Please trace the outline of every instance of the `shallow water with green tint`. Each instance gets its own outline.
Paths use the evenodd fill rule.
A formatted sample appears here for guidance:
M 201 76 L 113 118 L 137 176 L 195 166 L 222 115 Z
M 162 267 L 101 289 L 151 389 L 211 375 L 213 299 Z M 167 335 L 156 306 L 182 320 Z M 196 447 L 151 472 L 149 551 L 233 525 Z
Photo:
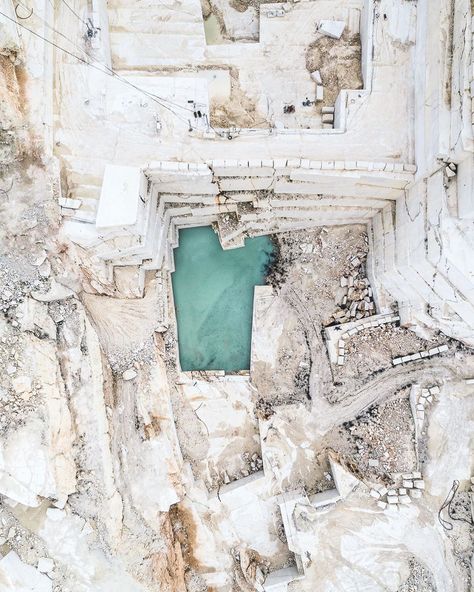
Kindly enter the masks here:
M 245 247 L 224 251 L 221 247 L 217 236 L 210 226 L 179 230 L 179 247 L 174 250 L 175 272 L 171 275 L 178 328 L 180 365 L 183 371 L 198 370 L 222 370 L 229 372 L 250 369 L 250 355 L 254 285 L 264 285 L 266 269 L 273 255 L 273 244 L 268 236 L 246 239 Z

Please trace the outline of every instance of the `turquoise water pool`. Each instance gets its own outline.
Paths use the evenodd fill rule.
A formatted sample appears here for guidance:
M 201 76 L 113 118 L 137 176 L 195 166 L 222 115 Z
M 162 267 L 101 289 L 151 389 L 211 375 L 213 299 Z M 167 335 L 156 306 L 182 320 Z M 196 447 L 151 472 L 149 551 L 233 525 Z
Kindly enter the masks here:
M 176 270 L 172 275 L 172 282 L 178 329 L 180 366 L 183 371 L 198 370 L 222 370 L 229 372 L 249 369 L 254 285 L 264 285 L 266 267 L 272 259 L 273 245 L 268 235 L 247 239 L 243 248 L 223 251 L 217 236 L 210 226 L 179 230 L 179 246 L 174 252 Z

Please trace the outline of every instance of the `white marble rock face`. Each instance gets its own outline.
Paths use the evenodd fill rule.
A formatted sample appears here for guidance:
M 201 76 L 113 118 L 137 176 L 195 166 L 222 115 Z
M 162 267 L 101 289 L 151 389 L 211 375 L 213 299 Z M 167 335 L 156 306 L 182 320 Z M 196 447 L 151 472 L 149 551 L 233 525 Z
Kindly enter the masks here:
M 473 519 L 474 337 L 474 13 L 470 0 L 296 0 L 267 4 L 228 1 L 48 0 L 15 3 L 0 0 L 0 549 L 0 592 L 310 592 L 438 590 L 444 592 L 468 592 L 473 551 L 468 522 Z M 250 367 L 238 373 L 181 371 L 172 278 L 180 229 L 212 225 L 224 250 L 244 248 L 246 238 L 270 234 L 278 248 L 265 285 L 254 287 L 251 317 Z M 219 280 L 221 298 L 233 284 L 230 269 Z

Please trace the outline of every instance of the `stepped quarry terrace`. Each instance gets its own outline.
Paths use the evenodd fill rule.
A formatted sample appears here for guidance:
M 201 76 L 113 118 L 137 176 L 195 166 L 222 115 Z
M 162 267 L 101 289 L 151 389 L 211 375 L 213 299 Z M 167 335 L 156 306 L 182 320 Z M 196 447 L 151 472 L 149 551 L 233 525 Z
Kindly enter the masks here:
M 158 0 L 0 0 L 0 592 L 470 592 L 473 584 L 474 530 L 474 14 L 471 0 Z

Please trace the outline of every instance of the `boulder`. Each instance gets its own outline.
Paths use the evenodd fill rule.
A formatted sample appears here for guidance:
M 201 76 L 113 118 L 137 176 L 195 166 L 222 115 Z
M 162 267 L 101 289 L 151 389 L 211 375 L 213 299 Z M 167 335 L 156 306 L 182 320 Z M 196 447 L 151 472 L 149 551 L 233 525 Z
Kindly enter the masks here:
M 345 22 L 343 21 L 321 20 L 318 28 L 319 32 L 329 37 L 337 39 L 341 37 L 345 27 Z
M 2 592 L 52 592 L 52 582 L 48 577 L 32 566 L 22 562 L 18 555 L 13 551 L 11 551 L 0 560 L 0 581 L 2 584 L 1 588 Z
M 130 368 L 123 372 L 122 376 L 123 380 L 127 381 L 132 380 L 137 377 L 137 372 L 132 368 Z

